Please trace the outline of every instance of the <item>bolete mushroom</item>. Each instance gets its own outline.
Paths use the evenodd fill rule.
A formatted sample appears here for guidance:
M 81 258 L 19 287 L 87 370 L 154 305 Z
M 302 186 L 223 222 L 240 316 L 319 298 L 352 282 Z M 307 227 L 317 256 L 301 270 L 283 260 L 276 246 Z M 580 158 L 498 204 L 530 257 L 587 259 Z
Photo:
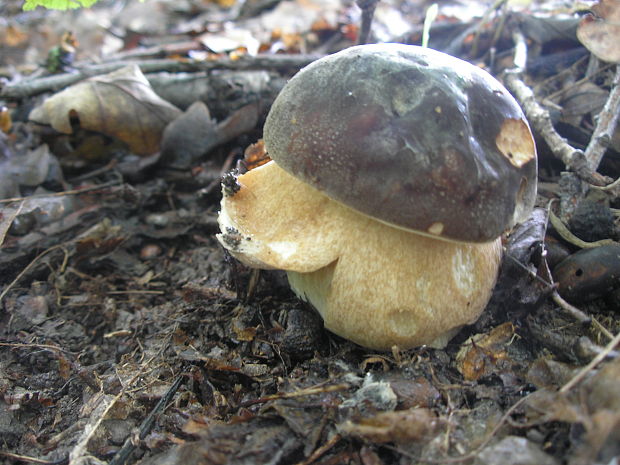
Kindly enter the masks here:
M 251 267 L 286 270 L 293 292 L 316 308 L 330 331 L 371 349 L 409 348 L 424 344 L 443 347 L 461 326 L 474 322 L 486 306 L 495 283 L 502 253 L 501 235 L 528 215 L 535 200 L 537 167 L 535 146 L 529 126 L 518 104 L 501 84 L 484 71 L 464 61 L 433 50 L 403 44 L 378 44 L 353 47 L 311 63 L 290 80 L 276 99 L 264 124 L 265 149 L 273 160 L 240 176 L 225 187 L 219 218 L 221 232 L 217 239 L 238 259 Z

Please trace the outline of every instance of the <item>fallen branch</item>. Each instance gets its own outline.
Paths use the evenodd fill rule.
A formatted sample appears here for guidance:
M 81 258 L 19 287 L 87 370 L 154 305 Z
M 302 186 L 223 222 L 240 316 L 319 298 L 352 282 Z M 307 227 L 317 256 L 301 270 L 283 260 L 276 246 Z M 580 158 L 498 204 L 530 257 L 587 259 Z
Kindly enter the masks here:
M 48 91 L 56 91 L 90 77 L 109 73 L 132 64 L 138 65 L 143 73 L 168 72 L 189 72 L 210 71 L 218 69 L 248 70 L 252 69 L 273 70 L 299 69 L 318 59 L 320 55 L 312 55 L 266 54 L 254 56 L 244 56 L 237 59 L 225 58 L 203 61 L 163 59 L 159 60 L 131 61 L 112 62 L 86 66 L 79 68 L 77 73 L 70 73 L 48 76 L 29 80 L 25 79 L 21 81 L 7 85 L 0 90 L 0 97 L 11 99 L 18 99 L 32 96 Z
M 597 123 L 585 152 L 585 157 L 589 167 L 593 170 L 597 169 L 612 139 L 618 120 L 620 109 L 620 65 L 617 65 L 615 73 L 608 98 L 602 110 L 598 115 Z
M 541 106 L 536 99 L 533 91 L 521 78 L 525 65 L 527 53 L 527 47 L 524 37 L 519 31 L 513 35 L 516 46 L 515 60 L 515 68 L 506 71 L 504 81 L 506 86 L 521 105 L 530 123 L 534 129 L 546 142 L 555 157 L 559 159 L 572 171 L 583 180 L 595 186 L 602 186 L 609 184 L 612 180 L 592 170 L 583 151 L 574 148 L 562 137 L 558 134 L 553 125 L 548 110 Z

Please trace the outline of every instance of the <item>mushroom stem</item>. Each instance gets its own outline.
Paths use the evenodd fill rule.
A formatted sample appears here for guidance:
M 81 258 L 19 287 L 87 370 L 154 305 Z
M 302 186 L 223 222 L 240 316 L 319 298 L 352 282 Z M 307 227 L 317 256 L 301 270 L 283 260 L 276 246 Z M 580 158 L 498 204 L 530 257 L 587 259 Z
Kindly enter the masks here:
M 240 191 L 224 197 L 221 205 L 219 241 L 239 260 L 253 267 L 283 269 L 287 271 L 291 287 L 301 298 L 310 302 L 323 318 L 327 329 L 368 348 L 387 351 L 394 345 L 405 348 L 423 345 L 443 346 L 461 326 L 473 322 L 485 308 L 495 283 L 501 257 L 501 239 L 486 243 L 457 243 L 427 237 L 381 223 L 342 205 L 284 171 L 273 161 L 239 177 Z

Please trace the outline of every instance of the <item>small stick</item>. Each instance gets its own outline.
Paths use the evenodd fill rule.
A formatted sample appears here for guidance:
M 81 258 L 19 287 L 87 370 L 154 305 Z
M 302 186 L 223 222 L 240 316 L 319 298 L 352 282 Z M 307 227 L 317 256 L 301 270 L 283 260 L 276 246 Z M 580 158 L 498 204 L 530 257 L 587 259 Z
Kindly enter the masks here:
M 553 301 L 580 323 L 585 324 L 589 324 L 592 322 L 592 318 L 591 318 L 579 309 L 568 302 L 560 296 L 557 290 L 552 291 L 552 297 Z
M 584 367 L 568 382 L 558 391 L 561 393 L 565 393 L 572 389 L 576 385 L 591 371 L 602 361 L 609 355 L 620 342 L 620 331 L 605 347 L 594 359 Z
M 593 171 L 597 169 L 612 139 L 618 120 L 620 109 L 620 65 L 617 65 L 615 73 L 608 98 L 602 110 L 598 115 L 597 123 L 585 152 L 585 157 L 589 166 Z
M 109 291 L 105 294 L 110 295 L 161 295 L 165 294 L 165 291 L 151 290 L 127 290 L 123 291 Z
M 40 459 L 23 455 L 17 454 L 12 453 L 4 451 L 0 451 L 0 455 L 4 456 L 10 459 L 16 460 L 20 462 L 26 462 L 45 465 L 52 465 L 64 463 L 68 463 L 68 458 L 63 458 L 56 461 L 52 461 Z
M 358 38 L 358 44 L 360 45 L 368 43 L 369 38 L 370 34 L 371 25 L 376 7 L 379 0 L 357 0 L 356 2 L 358 6 L 362 11 L 362 21 Z
M 611 191 L 613 192 L 616 188 L 620 187 L 620 177 L 611 183 L 605 186 L 591 186 L 592 188 L 603 191 Z
M 593 185 L 607 185 L 611 180 L 597 173 L 590 168 L 583 151 L 573 148 L 564 138 L 559 135 L 553 126 L 549 112 L 538 103 L 531 88 L 526 85 L 521 78 L 521 74 L 523 73 L 527 55 L 527 46 L 523 33 L 517 32 L 512 36 L 516 46 L 515 57 L 515 68 L 506 72 L 504 80 L 507 87 L 519 102 L 531 124 L 547 143 L 555 157 L 559 159 L 582 179 Z
M 612 340 L 614 336 L 613 335 L 608 329 L 599 322 L 596 318 L 592 318 L 592 322 L 595 327 L 606 337 L 610 340 Z
M 477 23 L 473 42 L 472 44 L 470 56 L 476 57 L 478 53 L 479 43 L 482 29 L 491 21 L 491 15 L 496 11 L 503 7 L 507 2 L 507 0 L 496 0 L 484 13 L 481 19 Z
M 316 449 L 307 459 L 300 462 L 296 465 L 308 465 L 316 461 L 330 449 L 334 447 L 342 438 L 339 434 L 336 434 L 331 438 L 324 444 Z
M 121 184 L 121 181 L 112 181 L 104 184 L 86 187 L 84 188 L 71 190 L 46 194 L 37 194 L 26 197 L 16 197 L 12 198 L 0 199 L 0 204 L 9 203 L 28 200 L 37 198 L 58 197 L 69 195 L 78 195 L 84 193 L 100 190 L 111 187 Z
M 268 402 L 272 400 L 296 398 L 330 392 L 342 391 L 350 388 L 349 384 L 344 383 L 325 386 L 320 386 L 307 388 L 292 392 L 283 392 L 265 396 L 259 398 L 246 401 L 239 404 L 239 407 L 247 407 L 255 404 Z
M 27 343 L 8 343 L 0 342 L 0 346 L 18 348 L 34 348 L 48 350 L 56 352 L 63 352 L 69 354 L 77 355 L 77 352 L 72 352 L 66 349 L 52 345 L 47 344 Z
M 586 242 L 574 235 L 555 214 L 550 207 L 548 211 L 549 215 L 549 219 L 556 231 L 563 239 L 579 248 L 593 248 L 605 245 L 615 244 L 618 243 L 610 239 L 604 239 L 592 242 Z
M 166 392 L 160 399 L 154 408 L 144 420 L 140 426 L 138 436 L 139 440 L 143 440 L 151 430 L 155 421 L 156 417 L 167 405 L 172 399 L 174 395 L 180 386 L 183 379 L 182 375 L 177 377 L 177 378 Z M 109 465 L 120 465 L 124 464 L 136 447 L 133 436 L 129 436 L 114 457 L 109 463 Z
M 0 247 L 4 243 L 7 233 L 13 223 L 17 217 L 20 213 L 26 201 L 27 200 L 23 199 L 18 207 L 10 216 L 7 220 L 4 226 L 0 228 Z
M 39 260 L 46 255 L 51 252 L 59 249 L 63 249 L 68 243 L 63 243 L 51 247 L 46 250 L 42 252 L 33 259 L 17 276 L 12 282 L 8 284 L 4 290 L 0 294 L 0 304 L 8 293 L 19 281 Z
M 550 94 L 546 95 L 545 100 L 553 101 L 570 91 L 575 89 L 583 83 L 591 81 L 593 77 L 602 73 L 610 69 L 614 64 L 607 64 L 597 70 L 595 76 L 586 76 L 580 79 L 573 82 L 568 86 L 562 88 Z M 571 67 L 561 71 L 557 74 L 552 76 L 541 82 L 538 86 L 544 86 L 561 74 L 564 74 L 570 71 L 572 67 L 574 67 L 587 57 L 584 56 L 576 62 Z
M 134 64 L 138 65 L 143 73 L 167 72 L 190 72 L 209 71 L 219 69 L 245 70 L 252 69 L 265 69 L 276 70 L 299 69 L 322 57 L 318 55 L 292 55 L 286 54 L 276 55 L 261 54 L 254 56 L 244 56 L 234 60 L 228 57 L 215 60 L 198 61 L 165 59 L 141 61 L 137 60 L 105 63 L 81 67 L 76 73 L 68 73 L 43 77 L 29 80 L 23 80 L 0 88 L 0 97 L 15 99 L 25 98 L 48 91 L 56 91 L 90 77 L 110 73 L 128 65 Z

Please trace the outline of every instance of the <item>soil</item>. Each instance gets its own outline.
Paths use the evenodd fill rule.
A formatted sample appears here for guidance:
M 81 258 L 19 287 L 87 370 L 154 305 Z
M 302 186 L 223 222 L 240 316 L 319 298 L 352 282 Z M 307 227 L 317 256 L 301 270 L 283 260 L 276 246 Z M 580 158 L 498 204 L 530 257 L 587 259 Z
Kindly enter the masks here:
M 490 305 L 478 322 L 461 330 L 444 350 L 425 347 L 381 353 L 367 350 L 326 331 L 318 314 L 293 294 L 282 271 L 253 271 L 231 258 L 215 239 L 220 195 L 219 179 L 258 137 L 271 97 L 291 72 L 276 72 L 262 97 L 258 119 L 251 129 L 224 141 L 187 169 L 133 159 L 125 152 L 92 163 L 59 158 L 62 176 L 54 177 L 54 157 L 46 159 L 46 176 L 37 186 L 22 187 L 20 199 L 0 204 L 0 216 L 11 219 L 0 254 L 0 463 L 262 464 L 411 464 L 415 463 L 532 464 L 612 464 L 620 458 L 620 365 L 615 347 L 605 347 L 620 330 L 618 315 L 617 244 L 583 256 L 548 224 L 547 201 L 567 195 L 559 186 L 562 168 L 541 142 L 541 186 L 538 206 L 529 220 L 507 236 L 501 273 Z M 603 202 L 589 198 L 571 218 L 570 228 L 591 233 L 584 240 L 617 240 L 616 198 Z M 47 142 L 53 155 L 65 137 L 43 131 L 15 114 L 35 102 L 33 97 L 10 102 L 15 113 L 12 134 L 20 132 L 19 143 Z M 67 210 L 55 217 L 51 204 L 40 204 L 25 216 L 23 199 L 37 200 L 40 186 Z M 578 290 L 566 303 L 555 290 L 568 280 L 578 278 Z M 548 269 L 568 258 L 566 277 L 555 286 Z M 244 107 L 233 94 L 219 102 L 223 114 Z M 613 153 L 603 167 L 605 175 L 616 176 Z M 594 264 L 603 264 L 603 279 Z

